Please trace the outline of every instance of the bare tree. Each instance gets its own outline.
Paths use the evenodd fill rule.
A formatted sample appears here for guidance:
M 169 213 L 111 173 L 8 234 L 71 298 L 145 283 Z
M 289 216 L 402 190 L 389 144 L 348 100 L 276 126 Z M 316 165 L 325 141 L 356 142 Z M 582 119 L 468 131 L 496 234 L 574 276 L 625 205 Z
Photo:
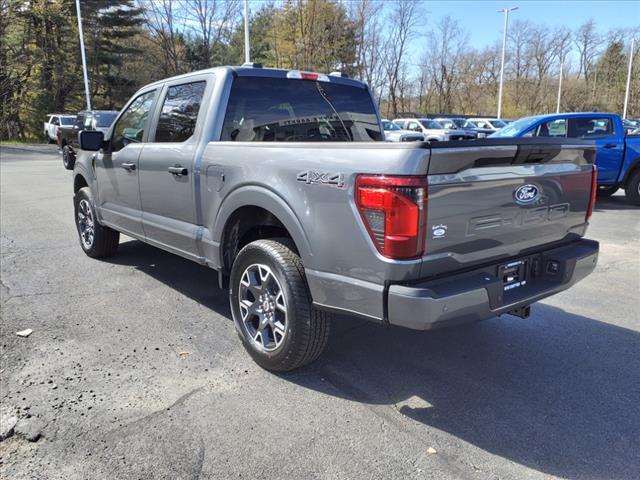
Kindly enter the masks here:
M 575 32 L 574 41 L 579 54 L 579 66 L 577 78 L 583 77 L 588 83 L 597 56 L 599 52 L 599 46 L 601 41 L 600 37 L 596 31 L 595 22 L 591 19 L 586 22 Z
M 220 40 L 223 32 L 236 17 L 239 11 L 239 0 L 183 0 L 183 10 L 187 16 L 192 16 L 195 21 L 195 25 L 189 28 L 194 31 L 200 45 L 198 68 L 206 68 L 211 66 L 211 53 L 213 48 Z
M 359 79 L 367 83 L 375 98 L 380 102 L 385 81 L 384 43 L 382 36 L 381 13 L 383 4 L 372 0 L 362 0 L 352 4 L 351 15 L 354 21 L 356 30 L 357 46 L 356 56 L 357 60 L 357 71 Z
M 163 54 L 164 70 L 166 74 L 172 75 L 182 73 L 183 67 L 184 50 L 183 45 L 184 22 L 187 18 L 180 15 L 180 11 L 179 4 L 170 0 L 139 0 L 140 4 L 143 8 L 147 26 L 152 34 L 152 38 L 159 47 Z
M 418 19 L 415 14 L 416 2 L 412 0 L 399 0 L 394 5 L 393 11 L 387 20 L 390 26 L 390 33 L 384 47 L 386 53 L 385 60 L 385 66 L 390 112 L 393 117 L 398 116 L 399 96 L 400 96 L 399 87 L 402 80 L 401 75 L 407 70 L 403 68 L 407 60 L 409 42 L 415 38 Z

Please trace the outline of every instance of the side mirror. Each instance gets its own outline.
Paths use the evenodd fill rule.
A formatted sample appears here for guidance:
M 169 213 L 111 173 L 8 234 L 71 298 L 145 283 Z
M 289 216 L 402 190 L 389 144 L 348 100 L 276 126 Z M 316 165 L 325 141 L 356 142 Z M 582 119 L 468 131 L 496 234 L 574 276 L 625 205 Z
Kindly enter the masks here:
M 80 149 L 87 151 L 96 151 L 100 150 L 103 146 L 104 142 L 104 136 L 103 132 L 99 131 L 94 131 L 84 130 L 79 133 L 79 140 Z

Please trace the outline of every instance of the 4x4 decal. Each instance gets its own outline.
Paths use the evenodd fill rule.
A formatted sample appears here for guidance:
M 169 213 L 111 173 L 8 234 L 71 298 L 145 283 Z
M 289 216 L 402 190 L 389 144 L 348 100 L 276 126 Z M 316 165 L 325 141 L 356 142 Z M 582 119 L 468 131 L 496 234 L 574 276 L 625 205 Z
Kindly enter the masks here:
M 296 180 L 308 184 L 315 184 L 334 185 L 341 189 L 344 185 L 344 173 L 337 173 L 321 172 L 308 170 L 303 172 L 298 173 Z

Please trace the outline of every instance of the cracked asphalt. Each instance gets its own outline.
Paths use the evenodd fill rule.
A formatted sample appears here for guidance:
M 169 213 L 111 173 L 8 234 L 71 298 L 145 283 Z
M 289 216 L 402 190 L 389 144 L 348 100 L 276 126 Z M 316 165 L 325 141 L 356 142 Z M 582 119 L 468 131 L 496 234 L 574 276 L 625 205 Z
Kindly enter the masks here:
M 327 352 L 312 366 L 290 374 L 274 375 L 258 368 L 243 351 L 232 324 L 226 293 L 216 288 L 216 272 L 125 237 L 116 256 L 106 262 L 89 259 L 80 250 L 73 222 L 71 173 L 65 170 L 54 146 L 0 147 L 1 318 L 0 399 L 2 406 L 16 408 L 20 419 L 36 419 L 44 425 L 41 439 L 31 443 L 17 433 L 0 443 L 0 477 L 8 479 L 182 479 L 199 478 L 410 479 L 414 478 L 501 479 L 575 478 L 580 479 L 638 479 L 640 469 L 640 209 L 627 205 L 621 193 L 598 203 L 588 237 L 601 241 L 601 254 L 596 272 L 572 289 L 535 305 L 528 320 L 505 316 L 469 326 L 431 332 L 386 328 L 347 317 L 336 317 Z M 34 329 L 28 338 L 16 337 L 17 330 Z

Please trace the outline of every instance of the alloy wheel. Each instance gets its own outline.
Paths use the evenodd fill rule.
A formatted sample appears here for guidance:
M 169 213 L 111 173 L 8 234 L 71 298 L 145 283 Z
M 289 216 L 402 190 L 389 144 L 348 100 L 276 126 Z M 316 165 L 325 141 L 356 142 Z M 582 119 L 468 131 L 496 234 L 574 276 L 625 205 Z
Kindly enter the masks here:
M 282 343 L 286 337 L 287 321 L 287 308 L 285 295 L 280 283 L 271 269 L 263 264 L 252 264 L 246 268 L 241 277 L 239 288 L 239 307 L 243 325 L 255 346 L 262 351 L 269 352 L 276 350 Z

